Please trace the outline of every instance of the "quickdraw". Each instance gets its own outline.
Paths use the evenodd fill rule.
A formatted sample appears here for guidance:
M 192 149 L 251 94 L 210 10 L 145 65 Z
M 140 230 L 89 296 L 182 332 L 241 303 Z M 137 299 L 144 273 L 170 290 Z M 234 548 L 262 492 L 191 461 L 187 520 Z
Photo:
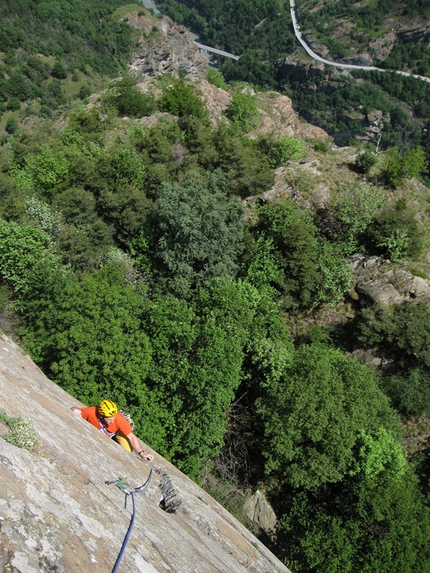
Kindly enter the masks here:
M 131 488 L 124 483 L 120 480 L 108 481 L 105 482 L 106 485 L 110 485 L 114 484 L 118 487 L 124 492 L 125 496 L 125 509 L 127 506 L 127 500 L 128 496 L 131 496 L 133 508 L 132 509 L 132 514 L 129 526 L 125 537 L 119 554 L 115 563 L 112 573 L 116 573 L 121 561 L 127 544 L 131 534 L 134 523 L 136 511 L 135 494 L 142 493 L 148 488 L 151 482 L 153 471 L 151 467 L 147 481 L 141 486 L 135 488 Z

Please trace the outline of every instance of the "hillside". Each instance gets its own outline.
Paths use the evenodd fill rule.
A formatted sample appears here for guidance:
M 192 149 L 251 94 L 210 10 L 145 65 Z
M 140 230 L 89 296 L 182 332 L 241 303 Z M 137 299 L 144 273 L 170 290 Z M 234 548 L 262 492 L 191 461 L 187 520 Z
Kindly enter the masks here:
M 425 3 L 413 1 L 397 2 L 356 3 L 347 1 L 342 1 L 329 5 L 323 2 L 299 0 L 297 6 L 302 29 L 311 42 L 318 47 L 318 53 L 328 56 L 335 61 L 357 58 L 372 65 L 430 76 L 428 44 L 430 36 L 430 12 Z
M 227 60 L 220 62 L 223 75 L 230 81 L 243 81 L 284 92 L 292 99 L 296 111 L 309 122 L 326 130 L 335 140 L 338 145 L 351 145 L 385 149 L 396 146 L 403 150 L 408 145 L 422 145 L 430 158 L 428 128 L 430 86 L 424 82 L 395 74 L 340 71 L 311 60 L 297 42 L 293 32 L 288 3 L 281 6 L 274 0 L 262 3 L 251 0 L 245 0 L 238 5 L 227 1 L 212 3 L 201 0 L 181 3 L 174 0 L 165 0 L 158 3 L 160 9 L 179 23 L 184 23 L 197 33 L 205 44 L 220 48 L 242 56 L 238 62 Z M 313 0 L 296 2 L 298 18 L 301 29 L 314 51 L 329 60 L 378 66 L 390 70 L 400 70 L 430 77 L 430 54 L 428 45 L 429 25 L 428 7 L 423 2 L 387 2 L 383 0 L 361 3 L 344 0 L 329 3 Z M 370 130 L 374 114 L 380 115 L 379 128 Z
M 430 564 L 429 464 L 430 368 L 430 214 L 425 174 L 428 167 L 425 148 L 410 139 L 407 146 L 384 148 L 396 108 L 368 105 L 351 116 L 366 128 L 361 144 L 339 147 L 328 133 L 296 112 L 312 94 L 316 114 L 331 86 L 320 90 L 311 69 L 297 103 L 284 91 L 270 90 L 242 81 L 227 82 L 224 73 L 207 65 L 183 27 L 138 5 L 110 6 L 101 23 L 127 33 L 129 53 L 107 33 L 96 47 L 108 46 L 122 74 L 69 69 L 65 58 L 53 63 L 49 54 L 38 55 L 46 76 L 28 100 L 11 97 L 18 76 L 24 78 L 32 54 L 18 47 L 1 54 L 6 92 L 0 146 L 0 328 L 27 352 L 50 382 L 38 396 L 62 430 L 71 413 L 57 405 L 61 400 L 95 404 L 108 397 L 132 414 L 136 432 L 156 454 L 156 466 L 171 475 L 174 489 L 184 490 L 184 515 L 179 509 L 173 518 L 195 515 L 197 525 L 180 522 L 200 543 L 199 522 L 212 540 L 200 503 L 211 496 L 255 534 L 294 573 L 424 571 Z M 27 391 L 21 407 L 36 426 L 48 454 L 68 456 L 64 441 L 58 451 Z M 255 30 L 263 51 L 285 24 L 281 17 L 275 26 L 277 4 L 269 0 L 259 7 L 271 13 Z M 171 553 L 183 560 L 168 536 L 162 533 L 157 548 L 172 570 Z M 208 571 L 213 551 L 222 570 L 225 546 L 197 548 Z M 331 116 L 351 115 L 348 102 L 335 90 Z M 77 15 L 65 0 L 56 26 L 70 27 Z M 331 75 L 346 88 L 369 89 L 358 78 Z M 4 405 L 3 421 L 15 416 L 21 395 L 17 384 L 16 400 Z M 138 481 L 137 469 L 148 466 L 128 456 L 127 475 Z M 166 528 L 171 515 L 158 508 L 159 497 L 150 512 Z M 41 473 L 51 468 L 42 454 L 23 452 L 23 461 L 34 455 Z M 85 486 L 89 495 L 96 476 L 85 456 Z M 236 548 L 230 550 L 243 568 L 242 539 L 233 534 Z M 248 507 L 263 500 L 270 524 Z M 254 17 L 245 2 L 239 10 L 248 26 Z M 104 3 L 91 0 L 88 24 Z M 50 108 L 43 92 L 53 84 L 56 95 Z M 76 428 L 67 432 L 67 445 L 76 440 L 84 453 Z M 109 442 L 118 473 L 123 455 Z M 70 520 L 83 519 L 81 496 Z M 59 465 L 64 488 L 70 488 L 66 467 Z M 252 73 L 252 55 L 239 60 Z M 134 545 L 128 558 L 142 562 Z M 123 496 L 113 485 L 108 499 Z M 151 502 L 154 489 L 142 495 Z M 153 554 L 146 544 L 142 558 Z

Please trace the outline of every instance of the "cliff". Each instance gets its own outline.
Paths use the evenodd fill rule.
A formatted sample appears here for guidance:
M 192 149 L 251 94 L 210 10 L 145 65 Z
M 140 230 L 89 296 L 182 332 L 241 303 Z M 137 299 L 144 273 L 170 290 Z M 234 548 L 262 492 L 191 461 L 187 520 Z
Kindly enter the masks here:
M 181 72 L 190 77 L 202 77 L 209 66 L 206 60 L 192 41 L 185 27 L 176 25 L 168 16 L 159 17 L 142 8 L 138 11 L 132 10 L 122 19 L 138 32 L 137 48 L 129 64 L 130 73 L 137 76 L 147 76 L 154 77 L 168 72 L 177 77 Z
M 53 572 L 62 573 L 91 571 L 95 573 L 112 571 L 130 523 L 132 503 L 119 487 L 104 482 L 120 480 L 132 488 L 142 485 L 148 478 L 151 464 L 156 471 L 147 491 L 135 495 L 136 519 L 118 571 L 137 573 L 173 572 L 190 573 L 288 573 L 288 569 L 243 526 L 204 491 L 153 450 L 154 461 L 150 464 L 125 451 L 85 421 L 76 417 L 69 409 L 79 403 L 46 377 L 27 355 L 5 335 L 0 336 L 0 410 L 10 416 L 22 416 L 32 422 L 38 435 L 39 446 L 35 451 L 19 448 L 0 438 L 0 532 L 0 570 L 21 573 Z M 0 435 L 4 436 L 8 428 L 0 422 Z

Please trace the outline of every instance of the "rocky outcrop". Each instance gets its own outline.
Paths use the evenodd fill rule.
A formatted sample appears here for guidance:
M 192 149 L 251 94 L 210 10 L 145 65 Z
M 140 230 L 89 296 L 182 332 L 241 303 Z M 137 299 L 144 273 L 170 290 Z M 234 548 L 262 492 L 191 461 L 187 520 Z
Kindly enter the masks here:
M 413 275 L 409 272 L 380 257 L 371 257 L 361 254 L 356 254 L 350 257 L 350 262 L 353 272 L 355 283 L 355 289 L 359 296 L 364 296 L 370 299 L 375 303 L 380 303 L 389 305 L 398 304 L 408 301 L 414 300 L 417 302 L 421 302 L 430 300 L 430 281 Z
M 426 43 L 430 41 L 430 23 L 424 27 L 422 26 L 410 27 L 407 25 L 398 30 L 397 35 L 400 40 L 407 43 Z
M 320 62 L 307 60 L 302 60 L 295 54 L 291 56 L 287 56 L 284 61 L 279 64 L 278 75 L 280 79 L 287 79 L 292 82 L 297 82 L 304 83 L 313 78 L 319 78 L 325 69 L 324 64 Z
M 192 41 L 186 29 L 182 26 L 177 26 L 168 16 L 158 17 L 143 8 L 129 13 L 122 19 L 127 21 L 129 25 L 139 31 L 140 35 L 138 42 L 139 48 L 135 52 L 129 66 L 130 72 L 136 76 L 156 76 L 166 73 L 170 73 L 177 78 L 181 72 L 190 77 L 203 77 L 208 67 L 208 63 Z
M 209 114 L 210 120 L 213 126 L 216 127 L 220 124 L 228 121 L 224 113 L 230 104 L 231 102 L 231 95 L 226 91 L 211 84 L 207 80 L 201 79 L 196 86 L 201 95 Z
M 298 116 L 293 108 L 291 99 L 277 92 L 262 92 L 255 95 L 259 110 L 260 118 L 260 125 L 255 131 L 254 137 L 270 134 L 275 137 L 298 137 L 319 139 L 328 137 L 326 132 L 322 129 L 316 126 L 300 121 Z
M 363 55 L 359 55 L 353 57 L 347 58 L 343 58 L 339 61 L 344 64 L 345 64 L 361 66 L 371 66 L 372 64 L 371 60 Z
M 244 503 L 244 510 L 247 517 L 260 528 L 273 540 L 276 536 L 277 517 L 273 509 L 263 494 L 263 493 L 258 490 Z
M 151 464 L 156 470 L 147 491 L 135 495 L 136 516 L 133 528 L 118 571 L 132 573 L 180 572 L 188 573 L 289 573 L 287 568 L 242 525 L 203 490 L 149 447 L 144 447 L 154 455 L 153 463 L 144 462 L 126 451 L 69 410 L 77 401 L 46 378 L 30 359 L 7 337 L 0 335 L 0 410 L 14 417 L 21 415 L 32 422 L 37 432 L 39 447 L 34 452 L 19 448 L 1 438 L 7 427 L 0 425 L 0 571 L 23 573 L 55 572 L 60 573 L 82 572 L 103 573 L 112 571 L 130 523 L 132 505 L 129 495 L 126 508 L 124 491 L 114 484 L 119 480 L 131 489 L 147 481 Z

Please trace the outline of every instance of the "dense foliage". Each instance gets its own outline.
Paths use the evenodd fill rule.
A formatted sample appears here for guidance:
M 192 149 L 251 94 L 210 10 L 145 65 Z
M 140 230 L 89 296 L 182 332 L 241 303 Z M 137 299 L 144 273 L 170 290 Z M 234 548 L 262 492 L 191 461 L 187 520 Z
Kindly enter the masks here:
M 116 8 L 127 3 L 125 0 L 106 0 L 102 2 L 97 0 L 57 1 L 41 2 L 37 0 L 6 0 L 0 4 L 0 50 L 3 54 L 0 64 L 0 116 L 4 109 L 18 111 L 22 102 L 31 102 L 29 113 L 39 113 L 43 116 L 49 116 L 53 110 L 67 102 L 65 80 L 69 77 L 77 87 L 68 87 L 69 92 L 85 98 L 91 91 L 87 83 L 93 83 L 95 75 L 115 76 L 123 69 L 131 52 L 133 41 L 130 27 L 123 22 L 116 22 L 111 16 Z
M 109 397 L 132 414 L 138 436 L 198 481 L 209 471 L 222 485 L 265 489 L 280 520 L 276 551 L 294 572 L 426 571 L 430 566 L 429 466 L 423 457 L 408 458 L 401 443 L 401 418 L 429 414 L 429 310 L 425 303 L 373 307 L 355 301 L 354 320 L 341 320 L 337 329 L 313 325 L 317 311 L 341 312 L 352 282 L 348 256 L 359 251 L 400 261 L 419 259 L 429 240 L 408 196 L 393 199 L 406 180 L 426 168 L 422 146 L 375 155 L 365 152 L 348 168 L 361 173 L 333 187 L 331 204 L 316 209 L 306 195 L 312 188 L 311 173 L 299 169 L 309 153 L 318 164 L 331 153 L 328 144 L 291 137 L 256 136 L 261 114 L 253 90 L 242 84 L 229 89 L 221 72 L 210 72 L 207 79 L 229 91 L 230 103 L 218 125 L 211 124 L 203 99 L 191 81 L 166 75 L 156 80 L 156 96 L 141 93 L 132 78 L 125 76 L 107 87 L 98 104 L 87 110 L 79 103 L 54 121 L 41 117 L 30 126 L 8 122 L 0 149 L 0 311 L 14 313 L 9 325 L 44 371 L 71 394 L 89 405 Z M 213 23 L 206 33 L 233 39 L 226 27 L 236 9 L 252 38 L 276 26 L 277 4 L 267 1 L 248 11 L 249 4 L 222 4 L 228 19 Z M 57 54 L 49 70 L 34 60 L 59 98 L 68 63 Z M 269 202 L 255 198 L 273 187 L 276 171 L 289 179 L 295 195 Z M 388 366 L 380 371 L 353 357 L 353 350 L 377 349 Z M 181 4 L 169 4 L 185 18 L 203 18 Z M 37 10 L 54 10 L 56 4 L 35 3 Z M 147 124 L 139 121 L 157 111 L 163 114 Z M 201 2 L 198 7 L 209 18 L 211 5 Z M 65 23 L 65 2 L 55 13 Z M 16 75 L 14 86 L 25 86 Z M 94 0 L 88 7 L 102 9 Z M 236 41 L 245 42 L 245 32 Z
M 52 74 L 54 78 L 65 79 L 68 70 L 80 69 L 84 72 L 87 65 L 96 71 L 111 75 L 118 70 L 117 56 L 124 61 L 131 47 L 131 36 L 129 27 L 123 23 L 116 23 L 110 17 L 115 8 L 126 3 L 119 0 L 106 0 L 102 2 L 90 0 L 40 2 L 36 0 L 25 1 L 17 0 L 5 0 L 0 7 L 0 51 L 10 54 L 6 62 L 12 64 L 14 49 L 21 48 L 28 57 L 20 62 L 22 72 L 37 85 L 46 73 L 46 68 L 36 54 L 58 58 L 52 66 Z

